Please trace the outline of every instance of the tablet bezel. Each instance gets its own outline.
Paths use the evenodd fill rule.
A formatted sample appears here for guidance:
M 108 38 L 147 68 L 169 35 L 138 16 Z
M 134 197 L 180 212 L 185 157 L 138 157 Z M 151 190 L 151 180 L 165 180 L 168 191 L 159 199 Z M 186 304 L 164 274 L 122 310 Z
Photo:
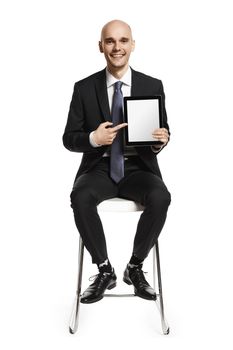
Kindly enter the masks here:
M 160 95 L 154 95 L 152 96 L 128 96 L 124 97 L 124 122 L 129 124 L 128 117 L 128 101 L 136 100 L 158 100 L 159 118 L 159 128 L 163 128 L 162 104 L 162 96 Z M 151 141 L 153 140 L 147 141 L 129 141 L 129 137 L 128 126 L 124 128 L 125 142 L 126 146 L 135 146 L 156 145 L 161 145 L 164 144 L 160 141 Z M 150 131 L 153 132 L 153 131 L 154 130 Z

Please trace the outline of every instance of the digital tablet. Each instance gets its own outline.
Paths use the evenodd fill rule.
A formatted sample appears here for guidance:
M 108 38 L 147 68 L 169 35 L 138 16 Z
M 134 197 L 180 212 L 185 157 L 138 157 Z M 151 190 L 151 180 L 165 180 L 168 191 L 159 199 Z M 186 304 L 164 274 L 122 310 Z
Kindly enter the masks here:
M 127 146 L 141 146 L 146 145 L 163 144 L 157 140 L 152 137 L 152 133 L 155 129 L 163 127 L 162 122 L 163 122 L 162 113 L 162 95 L 157 95 L 155 96 L 126 97 L 124 97 L 124 122 L 128 123 L 128 127 L 124 128 L 125 136 L 125 142 Z

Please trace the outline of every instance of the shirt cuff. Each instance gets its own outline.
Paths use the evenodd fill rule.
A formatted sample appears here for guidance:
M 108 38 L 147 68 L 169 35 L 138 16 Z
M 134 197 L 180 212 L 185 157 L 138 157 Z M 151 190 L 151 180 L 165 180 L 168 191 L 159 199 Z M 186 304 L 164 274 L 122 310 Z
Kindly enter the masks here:
M 157 153 L 163 148 L 163 144 L 160 148 L 156 148 L 155 146 L 151 146 L 151 150 L 154 151 L 152 152 L 156 154 Z
M 89 141 L 92 147 L 97 148 L 97 147 L 101 147 L 101 145 L 95 143 L 93 139 L 93 135 L 94 131 L 92 131 L 89 135 Z

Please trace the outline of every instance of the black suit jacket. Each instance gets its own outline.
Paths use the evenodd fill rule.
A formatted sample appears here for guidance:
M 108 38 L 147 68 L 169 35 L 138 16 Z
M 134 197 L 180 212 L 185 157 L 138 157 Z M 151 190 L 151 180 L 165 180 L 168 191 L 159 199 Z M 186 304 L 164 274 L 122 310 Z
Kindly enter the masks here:
M 98 127 L 100 123 L 107 121 L 111 121 L 110 110 L 108 100 L 106 81 L 106 70 L 104 69 L 76 83 L 75 84 L 67 122 L 63 138 L 63 144 L 68 150 L 76 152 L 83 152 L 82 160 L 75 179 L 82 174 L 88 172 L 92 167 L 96 165 L 108 148 L 110 146 L 103 146 L 95 148 L 90 145 L 89 138 L 89 134 Z M 132 70 L 132 79 L 131 96 L 141 96 L 162 95 L 163 99 L 162 107 L 163 119 L 163 127 L 169 129 L 165 107 L 165 99 L 162 82 L 159 80 L 136 71 Z M 158 164 L 156 155 L 152 150 L 150 146 L 135 147 L 138 154 L 150 171 L 161 177 L 161 173 Z

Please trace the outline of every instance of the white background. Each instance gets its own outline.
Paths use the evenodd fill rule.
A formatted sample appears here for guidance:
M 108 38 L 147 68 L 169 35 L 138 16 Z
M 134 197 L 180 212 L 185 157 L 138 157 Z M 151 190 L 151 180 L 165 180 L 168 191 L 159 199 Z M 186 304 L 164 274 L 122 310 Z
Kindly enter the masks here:
M 31 349 L 53 348 L 58 349 L 104 348 L 119 349 L 127 346 L 136 349 L 151 347 L 162 349 L 232 348 L 232 219 L 232 121 L 232 14 L 229 1 L 184 1 L 92 1 L 9 0 L 1 2 L 0 14 L 1 50 L 0 96 L 1 102 L 1 198 L 0 287 L 1 349 Z M 157 310 L 150 302 L 137 299 L 105 299 L 93 305 L 82 305 L 79 332 L 74 337 L 68 333 L 68 324 L 76 283 L 78 237 L 69 203 L 69 195 L 81 155 L 69 152 L 63 147 L 61 139 L 65 125 L 74 82 L 105 67 L 104 57 L 98 52 L 97 42 L 102 25 L 114 18 L 122 19 L 131 24 L 136 42 L 136 48 L 131 60 L 132 68 L 163 80 L 167 102 L 167 111 L 172 135 L 170 145 L 158 156 L 164 179 L 173 197 L 166 225 L 160 238 L 164 294 L 166 313 L 172 330 L 169 336 L 162 336 Z M 132 290 L 121 282 L 122 273 L 131 252 L 132 241 L 137 218 L 133 214 L 127 217 L 128 228 L 123 222 L 126 217 L 116 214 L 103 217 L 109 245 L 109 254 L 118 276 L 118 290 Z M 88 285 L 88 277 L 97 271 L 86 253 L 84 287 Z M 144 268 L 150 272 L 150 257 Z

